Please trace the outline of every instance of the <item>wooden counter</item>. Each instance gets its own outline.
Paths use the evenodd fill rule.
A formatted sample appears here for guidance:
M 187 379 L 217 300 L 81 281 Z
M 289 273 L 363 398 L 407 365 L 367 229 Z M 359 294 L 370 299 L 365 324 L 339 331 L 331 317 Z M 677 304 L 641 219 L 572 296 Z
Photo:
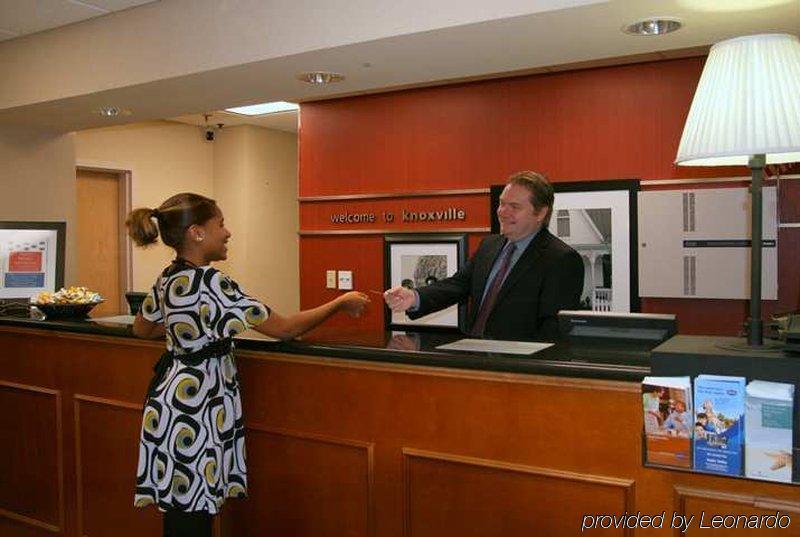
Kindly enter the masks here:
M 687 535 L 728 535 L 728 531 L 697 528 L 699 515 L 756 514 L 774 514 L 776 510 L 791 517 L 791 526 L 784 530 L 745 530 L 747 535 L 800 535 L 800 487 L 647 468 L 641 465 L 641 399 L 639 383 L 425 366 L 242 349 L 236 351 L 243 388 L 250 486 L 250 499 L 229 501 L 217 523 L 218 535 L 489 536 L 578 535 L 584 514 L 667 514 L 663 530 L 587 530 L 585 534 L 668 535 L 673 513 L 698 515 Z M 0 325 L 0 402 L 4 411 L 0 420 L 0 536 L 159 536 L 160 519 L 156 509 L 137 510 L 132 507 L 143 396 L 163 343 L 140 341 L 126 337 Z

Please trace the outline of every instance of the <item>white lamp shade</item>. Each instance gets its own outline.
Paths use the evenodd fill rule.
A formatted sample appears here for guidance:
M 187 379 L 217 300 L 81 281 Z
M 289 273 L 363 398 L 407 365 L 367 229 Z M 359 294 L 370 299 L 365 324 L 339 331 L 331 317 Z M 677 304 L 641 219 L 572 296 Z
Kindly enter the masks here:
M 720 42 L 712 47 L 701 77 L 685 124 L 676 159 L 676 164 L 700 166 L 747 165 L 750 155 L 765 154 L 767 164 L 800 162 L 800 41 L 796 36 L 785 34 L 762 34 L 736 38 Z

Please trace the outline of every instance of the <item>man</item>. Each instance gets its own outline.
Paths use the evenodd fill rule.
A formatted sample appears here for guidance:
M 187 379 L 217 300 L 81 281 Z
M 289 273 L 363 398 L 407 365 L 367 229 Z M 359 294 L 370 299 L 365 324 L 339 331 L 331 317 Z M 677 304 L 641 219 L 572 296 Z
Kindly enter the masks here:
M 502 234 L 487 237 L 469 262 L 453 276 L 414 290 L 398 286 L 384 292 L 385 301 L 393 311 L 406 311 L 410 318 L 414 319 L 468 299 L 472 299 L 467 330 L 474 337 L 514 340 L 551 341 L 558 336 L 557 311 L 564 309 L 578 309 L 583 286 L 584 266 L 578 253 L 546 230 L 553 210 L 554 190 L 543 174 L 527 171 L 512 175 L 501 196 L 497 212 Z

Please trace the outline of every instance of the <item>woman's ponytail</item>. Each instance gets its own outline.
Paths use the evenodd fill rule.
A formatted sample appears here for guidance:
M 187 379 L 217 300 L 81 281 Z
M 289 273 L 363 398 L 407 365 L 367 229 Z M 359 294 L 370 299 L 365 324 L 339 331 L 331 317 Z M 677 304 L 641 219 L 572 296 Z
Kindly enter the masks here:
M 139 208 L 132 211 L 129 215 L 125 223 L 128 229 L 128 234 L 137 246 L 146 246 L 156 243 L 159 235 L 159 229 L 155 220 L 159 211 L 153 209 L 143 208 Z

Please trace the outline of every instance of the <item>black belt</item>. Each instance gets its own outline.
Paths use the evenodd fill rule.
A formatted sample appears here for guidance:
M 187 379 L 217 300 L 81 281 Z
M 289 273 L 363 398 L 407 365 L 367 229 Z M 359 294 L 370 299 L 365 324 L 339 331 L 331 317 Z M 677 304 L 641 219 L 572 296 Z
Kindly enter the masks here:
M 154 375 L 148 387 L 147 394 L 147 400 L 155 395 L 156 389 L 172 366 L 175 359 L 183 364 L 189 366 L 196 367 L 206 359 L 223 355 L 230 353 L 233 348 L 233 342 L 231 338 L 227 338 L 221 340 L 215 341 L 196 351 L 184 354 L 176 354 L 171 351 L 164 352 L 154 366 Z

